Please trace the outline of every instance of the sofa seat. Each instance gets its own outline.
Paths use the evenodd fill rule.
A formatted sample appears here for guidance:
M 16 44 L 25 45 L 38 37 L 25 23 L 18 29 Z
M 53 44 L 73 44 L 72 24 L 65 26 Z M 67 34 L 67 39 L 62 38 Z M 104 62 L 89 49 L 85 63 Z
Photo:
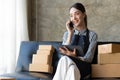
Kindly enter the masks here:
M 29 72 L 16 72 L 14 73 L 10 73 L 2 75 L 1 75 L 4 79 L 4 77 L 8 77 L 15 78 L 17 80 L 52 80 L 52 75 L 50 74 L 45 73 L 41 73 Z

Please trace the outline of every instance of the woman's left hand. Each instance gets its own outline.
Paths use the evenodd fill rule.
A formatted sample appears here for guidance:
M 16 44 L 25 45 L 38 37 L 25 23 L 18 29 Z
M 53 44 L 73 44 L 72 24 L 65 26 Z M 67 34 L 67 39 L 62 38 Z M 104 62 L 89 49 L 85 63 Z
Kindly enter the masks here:
M 83 57 L 79 57 L 80 60 L 84 61 L 84 58 Z
M 76 51 L 75 47 L 73 51 L 71 51 L 67 48 L 65 46 L 62 48 L 60 47 L 59 49 L 61 53 L 66 54 L 64 55 L 76 57 Z

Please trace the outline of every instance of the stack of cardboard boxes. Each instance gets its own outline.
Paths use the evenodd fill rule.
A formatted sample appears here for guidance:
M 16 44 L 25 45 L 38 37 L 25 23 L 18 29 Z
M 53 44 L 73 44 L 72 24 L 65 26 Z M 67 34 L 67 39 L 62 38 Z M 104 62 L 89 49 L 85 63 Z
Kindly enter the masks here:
M 109 44 L 98 45 L 98 64 L 92 64 L 92 76 L 93 78 L 102 77 L 111 77 L 109 78 L 114 77 L 120 77 L 120 44 L 111 44 L 113 43 Z
M 32 64 L 31 63 L 29 69 L 30 71 L 41 72 L 52 73 L 53 69 L 52 64 L 52 58 L 54 50 L 53 46 L 51 45 L 39 45 L 39 49 L 37 50 L 37 54 L 35 54 L 33 55 Z

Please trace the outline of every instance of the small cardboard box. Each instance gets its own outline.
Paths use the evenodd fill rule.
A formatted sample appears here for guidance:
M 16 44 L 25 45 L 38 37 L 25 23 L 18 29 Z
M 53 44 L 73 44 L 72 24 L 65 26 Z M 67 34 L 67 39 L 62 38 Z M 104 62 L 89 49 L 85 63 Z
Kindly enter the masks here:
M 52 73 L 53 69 L 53 67 L 49 65 L 45 65 L 37 64 L 30 64 L 29 71 L 40 72 Z
M 119 53 L 120 51 L 120 44 L 115 44 L 109 43 L 111 44 L 106 44 L 98 45 L 98 54 L 105 53 Z
M 47 64 L 51 65 L 52 63 L 52 56 L 48 55 L 45 55 L 47 56 L 40 54 L 42 55 L 38 55 L 34 54 L 33 56 L 32 63 L 35 64 Z
M 46 55 L 44 56 L 49 55 L 53 56 L 51 55 L 53 55 L 53 51 L 51 50 L 37 50 L 37 55 Z
M 98 54 L 98 64 L 117 64 L 118 63 L 119 65 L 120 61 L 120 53 L 116 53 L 112 54 Z
M 120 77 L 120 64 L 106 64 L 102 65 L 98 64 L 92 64 L 92 78 L 96 78 L 105 77 Z
M 54 47 L 51 45 L 39 45 L 39 50 L 52 50 L 50 51 L 54 52 Z

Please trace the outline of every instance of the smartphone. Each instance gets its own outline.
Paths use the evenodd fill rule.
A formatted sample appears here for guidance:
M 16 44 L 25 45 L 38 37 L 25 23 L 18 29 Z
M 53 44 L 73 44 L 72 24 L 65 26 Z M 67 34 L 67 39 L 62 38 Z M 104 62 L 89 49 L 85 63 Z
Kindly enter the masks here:
M 74 22 L 70 21 L 69 25 L 72 29 L 73 27 L 73 23 Z

